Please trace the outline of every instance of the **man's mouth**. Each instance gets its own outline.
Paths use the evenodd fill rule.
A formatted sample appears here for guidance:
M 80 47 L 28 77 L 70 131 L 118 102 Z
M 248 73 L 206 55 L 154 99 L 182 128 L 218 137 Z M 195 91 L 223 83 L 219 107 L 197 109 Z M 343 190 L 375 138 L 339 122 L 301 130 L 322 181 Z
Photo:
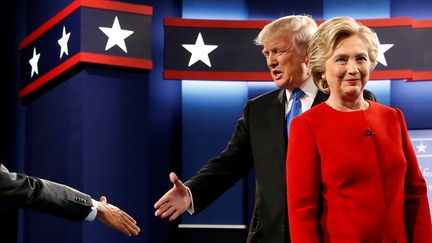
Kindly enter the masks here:
M 275 79 L 277 80 L 281 78 L 283 74 L 282 72 L 275 70 L 273 71 L 272 72 L 272 73 Z

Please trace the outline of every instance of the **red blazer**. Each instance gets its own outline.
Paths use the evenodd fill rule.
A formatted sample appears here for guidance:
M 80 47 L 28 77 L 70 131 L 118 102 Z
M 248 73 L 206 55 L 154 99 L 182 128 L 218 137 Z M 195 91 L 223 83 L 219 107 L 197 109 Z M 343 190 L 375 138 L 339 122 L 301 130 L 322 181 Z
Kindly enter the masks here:
M 328 242 L 337 243 L 375 243 L 393 242 L 428 243 L 432 242 L 432 227 L 428 201 L 426 184 L 419 168 L 417 160 L 409 138 L 404 118 L 400 110 L 384 106 L 369 100 L 370 106 L 366 111 L 342 112 L 335 110 L 323 103 L 294 119 L 291 126 L 286 165 L 288 210 L 292 243 Z

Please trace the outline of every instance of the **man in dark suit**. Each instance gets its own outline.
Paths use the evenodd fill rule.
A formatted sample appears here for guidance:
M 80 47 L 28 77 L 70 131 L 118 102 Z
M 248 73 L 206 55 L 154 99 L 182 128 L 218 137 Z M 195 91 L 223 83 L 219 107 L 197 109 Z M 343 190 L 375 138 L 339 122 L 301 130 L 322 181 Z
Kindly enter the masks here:
M 292 106 L 294 90 L 301 89 L 302 93 L 300 100 L 302 113 L 325 100 L 329 97 L 318 90 L 314 84 L 306 66 L 308 60 L 306 54 L 308 44 L 317 27 L 315 21 L 308 16 L 286 16 L 278 19 L 265 26 L 261 31 L 255 41 L 259 45 L 263 46 L 263 52 L 272 77 L 279 89 L 265 94 L 250 100 L 246 103 L 242 117 L 238 121 L 235 131 L 226 149 L 216 157 L 206 163 L 197 174 L 183 184 L 174 173 L 170 173 L 170 179 L 174 186 L 162 197 L 155 204 L 156 211 L 154 215 L 173 220 L 187 210 L 192 214 L 198 213 L 206 207 L 232 186 L 251 169 L 255 167 L 256 183 L 255 206 L 248 234 L 247 242 L 281 243 L 290 242 L 287 213 L 286 194 L 285 167 L 287 144 L 287 127 L 285 119 Z M 365 98 L 375 100 L 375 96 L 366 90 Z
M 30 209 L 46 213 L 73 220 L 87 220 L 91 221 L 95 218 L 97 218 L 106 225 L 120 231 L 129 236 L 138 234 L 140 230 L 133 218 L 117 207 L 108 203 L 105 196 L 102 196 L 99 201 L 94 200 L 88 195 L 65 185 L 60 184 L 50 181 L 17 173 L 10 172 L 0 163 L 0 208 L 23 208 Z

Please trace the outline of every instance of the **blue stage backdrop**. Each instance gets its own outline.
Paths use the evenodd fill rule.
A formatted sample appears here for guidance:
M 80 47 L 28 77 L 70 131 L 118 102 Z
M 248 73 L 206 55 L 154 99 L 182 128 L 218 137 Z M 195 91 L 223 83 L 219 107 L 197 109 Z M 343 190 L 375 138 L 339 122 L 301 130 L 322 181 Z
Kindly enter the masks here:
M 26 210 L 17 227 L 19 243 L 38 243 L 143 242 L 147 243 L 164 242 L 213 242 L 222 231 L 212 230 L 216 226 L 233 226 L 235 234 L 244 235 L 254 203 L 254 180 L 253 171 L 202 213 L 196 216 L 185 215 L 173 223 L 154 217 L 153 203 L 171 187 L 168 177 L 169 171 L 176 171 L 183 180 L 187 180 L 209 159 L 224 149 L 240 116 L 246 100 L 276 88 L 272 83 L 190 80 L 163 80 L 164 48 L 164 30 L 163 21 L 164 17 L 235 20 L 270 20 L 289 14 L 310 14 L 316 19 L 327 19 L 341 14 L 359 19 L 409 17 L 415 20 L 432 18 L 432 0 L 375 0 L 353 1 L 331 0 L 318 1 L 274 0 L 216 0 L 212 1 L 192 0 L 140 0 L 118 1 L 94 0 L 41 0 L 37 1 L 17 0 L 15 20 L 22 21 L 13 33 L 18 41 L 23 39 L 66 7 L 72 4 L 113 3 L 147 5 L 152 7 L 150 50 L 143 69 L 142 62 L 136 62 L 136 56 L 113 60 L 105 56 L 93 55 L 89 60 L 85 54 L 65 73 L 51 73 L 55 78 L 45 76 L 36 86 L 21 91 L 21 97 L 15 97 L 26 114 L 17 117 L 17 121 L 24 121 L 23 130 L 16 132 L 19 140 L 13 146 L 19 160 L 25 162 L 13 166 L 29 174 L 64 183 L 84 191 L 97 199 L 101 195 L 106 195 L 108 200 L 122 208 L 136 218 L 142 230 L 139 237 L 129 238 L 96 222 L 74 222 Z M 432 81 L 410 82 L 399 80 L 373 80 L 366 87 L 377 94 L 379 102 L 394 107 L 398 107 L 404 112 L 423 171 L 430 187 L 430 141 L 432 125 Z M 44 75 L 44 63 L 37 72 L 28 62 L 33 56 L 42 63 L 46 56 L 38 46 L 32 46 L 31 41 L 17 68 L 16 83 L 25 78 L 22 88 Z M 178 224 L 210 229 L 196 239 L 180 233 L 185 229 L 178 229 Z M 138 23 L 123 24 L 123 15 L 117 15 L 121 29 L 130 30 Z M 55 52 L 52 57 L 59 55 L 58 43 L 39 46 Z M 125 50 L 119 45 L 110 46 L 111 54 L 124 54 Z M 93 39 L 79 44 L 75 43 L 71 48 L 80 48 L 99 40 Z M 114 18 L 101 27 L 114 27 Z M 133 51 L 127 38 L 125 44 L 130 55 Z M 224 243 L 237 242 L 234 237 L 224 239 Z M 108 43 L 99 42 L 99 47 L 105 51 Z M 72 41 L 86 33 L 82 32 L 70 37 Z M 61 26 L 46 29 L 47 31 L 62 30 Z M 66 28 L 66 33 L 79 27 L 73 26 Z M 244 53 L 242 59 L 247 62 L 249 53 Z M 76 21 L 83 20 L 76 15 Z M 132 69 L 126 66 L 136 64 Z M 76 53 L 71 49 L 71 55 Z
M 415 152 L 419 162 L 420 169 L 426 181 L 427 187 L 428 189 L 429 207 L 431 210 L 431 216 L 432 214 L 432 129 L 428 129 L 424 130 L 411 130 L 409 133 Z

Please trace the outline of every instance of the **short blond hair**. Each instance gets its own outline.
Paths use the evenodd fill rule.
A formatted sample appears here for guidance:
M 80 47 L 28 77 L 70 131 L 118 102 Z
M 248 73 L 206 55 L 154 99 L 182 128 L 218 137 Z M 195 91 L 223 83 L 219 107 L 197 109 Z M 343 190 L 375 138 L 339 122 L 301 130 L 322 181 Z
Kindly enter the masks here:
M 324 22 L 319 26 L 310 43 L 307 51 L 309 59 L 308 66 L 315 84 L 322 92 L 326 93 L 330 92 L 327 81 L 323 77 L 325 63 L 332 55 L 336 46 L 342 38 L 343 39 L 356 35 L 362 39 L 368 48 L 368 53 L 371 64 L 371 70 L 373 70 L 377 64 L 378 42 L 376 34 L 369 28 L 349 17 L 334 17 Z
M 295 46 L 297 50 L 303 54 L 306 54 L 307 48 L 310 41 L 313 35 L 317 29 L 317 25 L 315 21 L 310 16 L 306 15 L 292 15 L 279 18 L 264 26 L 258 35 L 255 40 L 255 45 L 263 45 L 268 40 L 274 37 L 281 35 L 287 35 L 292 34 L 292 39 Z

